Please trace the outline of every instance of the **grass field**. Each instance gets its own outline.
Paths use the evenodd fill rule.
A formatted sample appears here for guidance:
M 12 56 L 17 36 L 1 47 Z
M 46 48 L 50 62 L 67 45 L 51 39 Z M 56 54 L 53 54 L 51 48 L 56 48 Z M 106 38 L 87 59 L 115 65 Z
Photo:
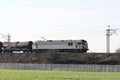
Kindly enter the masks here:
M 2 70 L 1 68 L 0 73 L 0 80 L 120 80 L 120 73 L 116 72 L 74 72 L 58 71 L 46 71 L 30 70 Z

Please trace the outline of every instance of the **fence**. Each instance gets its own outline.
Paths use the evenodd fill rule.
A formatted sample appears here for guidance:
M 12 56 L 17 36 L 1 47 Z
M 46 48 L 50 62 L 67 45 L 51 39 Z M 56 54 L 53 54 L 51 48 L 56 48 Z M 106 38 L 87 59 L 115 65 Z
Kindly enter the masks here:
M 69 71 L 73 71 L 88 72 L 120 72 L 120 65 L 97 65 L 93 64 L 95 65 L 85 64 L 86 65 L 82 64 L 33 64 L 29 63 L 25 64 L 26 63 L 22 64 L 24 63 L 0 63 L 0 69 L 10 69 L 25 70 L 56 70 Z

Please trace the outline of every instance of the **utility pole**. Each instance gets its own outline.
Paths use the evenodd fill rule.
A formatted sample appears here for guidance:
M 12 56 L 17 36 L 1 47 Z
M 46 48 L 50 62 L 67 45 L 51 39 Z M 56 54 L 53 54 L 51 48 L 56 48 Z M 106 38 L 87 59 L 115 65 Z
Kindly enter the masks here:
M 0 34 L 2 37 L 3 38 L 4 38 L 8 41 L 6 42 L 10 42 L 11 41 L 11 37 L 9 33 L 7 35 L 5 34 L 1 34 L 0 32 Z
M 116 34 L 116 32 L 118 29 L 119 28 L 115 29 L 111 29 L 110 26 L 111 25 L 108 25 L 108 29 L 106 29 L 106 52 L 109 53 L 110 53 L 110 36 L 113 36 L 111 35 Z
M 106 49 L 107 53 L 110 53 L 110 25 L 108 25 L 108 29 L 106 29 Z

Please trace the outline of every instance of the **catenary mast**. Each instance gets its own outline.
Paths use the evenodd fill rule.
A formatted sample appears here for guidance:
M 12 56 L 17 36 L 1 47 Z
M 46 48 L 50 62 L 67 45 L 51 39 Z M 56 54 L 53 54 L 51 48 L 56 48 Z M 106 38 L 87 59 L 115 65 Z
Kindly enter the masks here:
M 113 36 L 111 35 L 116 34 L 116 32 L 118 29 L 119 28 L 115 29 L 111 29 L 110 26 L 111 25 L 108 25 L 108 29 L 106 29 L 106 52 L 109 53 L 110 53 L 110 36 Z

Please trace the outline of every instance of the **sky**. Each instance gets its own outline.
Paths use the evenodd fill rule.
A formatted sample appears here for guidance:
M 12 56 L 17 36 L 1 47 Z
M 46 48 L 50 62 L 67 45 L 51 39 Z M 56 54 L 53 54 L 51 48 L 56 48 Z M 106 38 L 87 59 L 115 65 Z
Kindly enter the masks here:
M 11 41 L 28 41 L 32 40 L 33 41 L 38 40 L 42 40 L 41 36 L 42 37 L 44 37 L 48 40 L 69 40 L 74 39 L 72 40 L 80 39 L 84 39 L 88 41 L 89 48 L 89 52 L 106 52 L 106 30 L 108 25 L 110 25 L 112 30 L 113 29 L 120 28 L 120 5 L 120 0 L 0 0 L 0 33 L 6 35 L 9 33 L 11 36 Z M 111 36 L 111 52 L 115 52 L 116 49 L 120 48 L 120 29 L 119 30 L 119 31 Z M 5 41 L 7 40 L 1 36 L 3 35 L 0 35 L 0 39 L 1 41 Z

